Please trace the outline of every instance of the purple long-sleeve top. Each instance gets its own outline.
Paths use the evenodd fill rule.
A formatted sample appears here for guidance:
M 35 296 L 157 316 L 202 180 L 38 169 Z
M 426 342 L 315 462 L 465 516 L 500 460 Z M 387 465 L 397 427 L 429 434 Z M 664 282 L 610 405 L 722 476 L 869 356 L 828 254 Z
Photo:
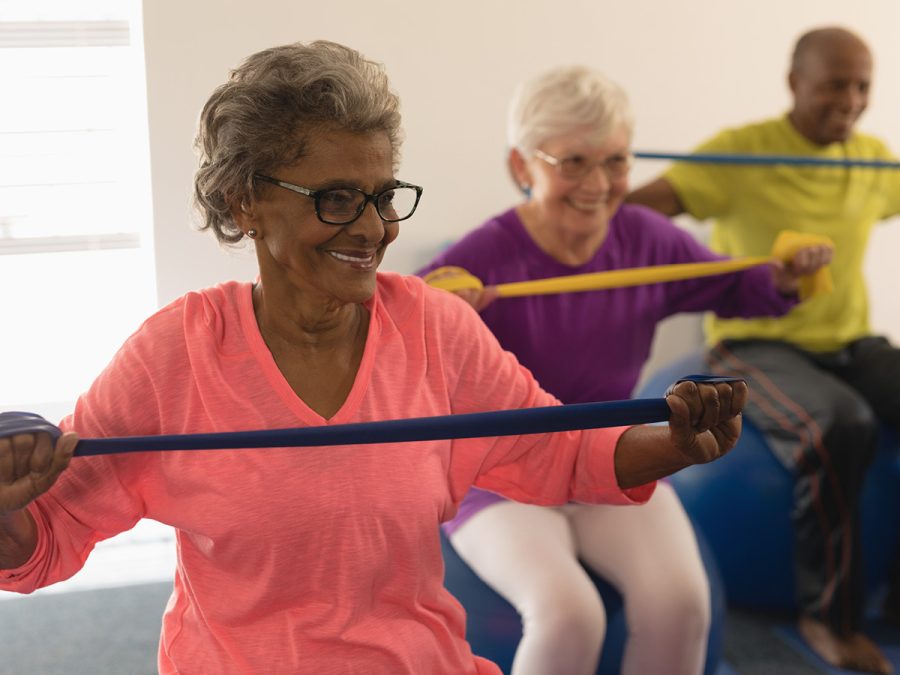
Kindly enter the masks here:
M 740 272 L 697 279 L 597 291 L 499 299 L 483 310 L 481 316 L 502 345 L 531 370 L 542 387 L 566 403 L 625 399 L 631 395 L 650 350 L 658 322 L 679 312 L 713 311 L 720 317 L 779 316 L 789 311 L 798 300 L 778 293 L 767 265 Z M 702 262 L 722 259 L 662 215 L 638 205 L 622 205 L 610 221 L 608 235 L 591 260 L 577 267 L 558 262 L 535 244 L 513 208 L 487 221 L 437 256 L 430 264 L 417 273 L 421 275 L 446 264 L 465 268 L 487 285 L 654 265 Z M 479 509 L 503 498 L 478 490 L 471 490 L 455 519 L 444 526 L 449 534 Z

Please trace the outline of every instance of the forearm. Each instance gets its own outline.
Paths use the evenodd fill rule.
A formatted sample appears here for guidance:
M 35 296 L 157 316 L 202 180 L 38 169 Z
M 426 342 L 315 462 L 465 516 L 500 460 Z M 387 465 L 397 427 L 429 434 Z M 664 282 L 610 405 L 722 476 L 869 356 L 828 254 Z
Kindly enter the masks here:
M 785 315 L 799 302 L 796 292 L 791 292 L 786 286 L 783 290 L 775 280 L 771 265 L 761 265 L 744 271 L 736 275 L 731 275 L 733 280 L 727 291 L 722 293 L 713 309 L 716 315 L 721 318 L 748 318 L 769 316 L 773 317 Z
M 4 515 L 0 515 L 0 570 L 9 570 L 19 567 L 29 560 L 35 549 L 37 542 L 37 528 L 33 518 L 26 508 Z
M 685 212 L 684 206 L 671 184 L 665 178 L 660 178 L 635 190 L 626 196 L 625 202 L 644 205 L 668 216 L 672 217 Z
M 617 444 L 615 454 L 615 468 L 618 484 L 623 490 L 646 484 L 672 474 L 690 465 L 689 459 L 675 448 L 670 437 L 669 429 L 665 426 L 636 426 L 629 429 L 621 436 Z

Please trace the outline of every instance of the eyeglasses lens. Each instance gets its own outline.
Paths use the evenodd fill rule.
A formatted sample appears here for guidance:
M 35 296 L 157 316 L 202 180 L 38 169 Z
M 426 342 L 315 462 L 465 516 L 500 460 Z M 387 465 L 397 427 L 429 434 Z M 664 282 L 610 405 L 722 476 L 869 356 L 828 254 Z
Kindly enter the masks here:
M 320 216 L 327 222 L 338 224 L 348 223 L 356 219 L 364 207 L 366 196 L 361 192 L 349 189 L 336 189 L 323 192 L 319 197 L 319 208 Z M 384 221 L 396 221 L 405 219 L 411 215 L 416 205 L 417 194 L 415 189 L 407 187 L 398 187 L 379 193 L 375 204 L 379 215 Z

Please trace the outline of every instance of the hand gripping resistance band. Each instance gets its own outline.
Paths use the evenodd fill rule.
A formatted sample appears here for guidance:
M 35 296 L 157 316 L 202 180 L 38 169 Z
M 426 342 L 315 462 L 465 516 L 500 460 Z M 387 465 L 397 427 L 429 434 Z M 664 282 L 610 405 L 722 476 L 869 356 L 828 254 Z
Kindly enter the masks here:
M 896 161 L 859 158 L 838 158 L 759 154 L 697 153 L 689 154 L 639 151 L 633 153 L 636 158 L 647 159 L 670 160 L 693 163 L 706 163 L 740 165 L 789 165 L 835 167 L 853 167 L 883 169 L 900 169 L 900 162 Z
M 670 411 L 665 398 L 654 398 L 564 405 L 340 425 L 200 434 L 120 437 L 79 440 L 74 456 L 86 456 L 151 451 L 195 450 L 284 447 L 306 447 L 404 442 L 531 434 L 661 422 L 669 419 Z M 9 437 L 19 434 L 45 432 L 55 439 L 61 435 L 60 429 L 39 415 L 20 412 L 0 412 L 0 437 Z M 691 375 L 679 380 L 668 389 L 666 396 L 679 382 L 728 383 L 742 381 L 738 378 Z
M 771 255 L 698 263 L 688 263 L 632 268 L 500 284 L 495 287 L 500 297 L 512 297 L 598 290 L 681 280 L 731 273 L 769 263 L 773 257 L 786 262 L 792 259 L 800 248 L 813 245 L 834 245 L 829 238 L 821 235 L 784 230 L 780 233 L 773 246 Z M 453 292 L 463 290 L 480 290 L 484 286 L 479 279 L 462 268 L 446 266 L 435 269 L 425 276 L 425 281 L 433 286 Z M 821 268 L 814 275 L 800 279 L 800 297 L 803 299 L 832 291 L 833 286 L 828 268 Z

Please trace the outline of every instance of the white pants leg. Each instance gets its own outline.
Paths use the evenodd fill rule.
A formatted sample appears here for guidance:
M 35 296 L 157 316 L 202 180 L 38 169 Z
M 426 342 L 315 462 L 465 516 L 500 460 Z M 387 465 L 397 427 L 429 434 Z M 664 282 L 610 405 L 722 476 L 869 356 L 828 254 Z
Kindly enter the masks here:
M 517 649 L 511 672 L 515 675 L 593 675 L 596 670 L 606 626 L 605 611 L 595 586 L 577 560 L 572 530 L 567 516 L 562 510 L 522 504 L 510 501 L 495 504 L 479 512 L 463 524 L 452 536 L 451 542 L 458 553 L 484 581 L 510 602 L 522 618 L 523 637 Z
M 622 665 L 621 675 L 698 675 L 704 669 L 711 615 L 709 585 L 692 526 L 674 490 L 668 483 L 660 482 L 654 495 L 647 504 L 639 507 L 573 506 L 572 521 L 582 560 L 621 591 L 624 599 L 629 634 Z
M 498 503 L 479 512 L 458 529 L 450 540 L 459 555 L 488 584 L 511 603 L 523 618 L 523 635 L 512 668 L 513 675 L 593 675 L 596 670 L 606 628 L 605 610 L 594 585 L 579 563 L 579 557 L 623 592 L 630 635 L 623 663 L 622 675 L 696 675 L 703 670 L 710 613 L 708 585 L 691 526 L 671 486 L 661 482 L 649 504 L 641 506 L 570 505 L 555 509 L 508 502 Z

